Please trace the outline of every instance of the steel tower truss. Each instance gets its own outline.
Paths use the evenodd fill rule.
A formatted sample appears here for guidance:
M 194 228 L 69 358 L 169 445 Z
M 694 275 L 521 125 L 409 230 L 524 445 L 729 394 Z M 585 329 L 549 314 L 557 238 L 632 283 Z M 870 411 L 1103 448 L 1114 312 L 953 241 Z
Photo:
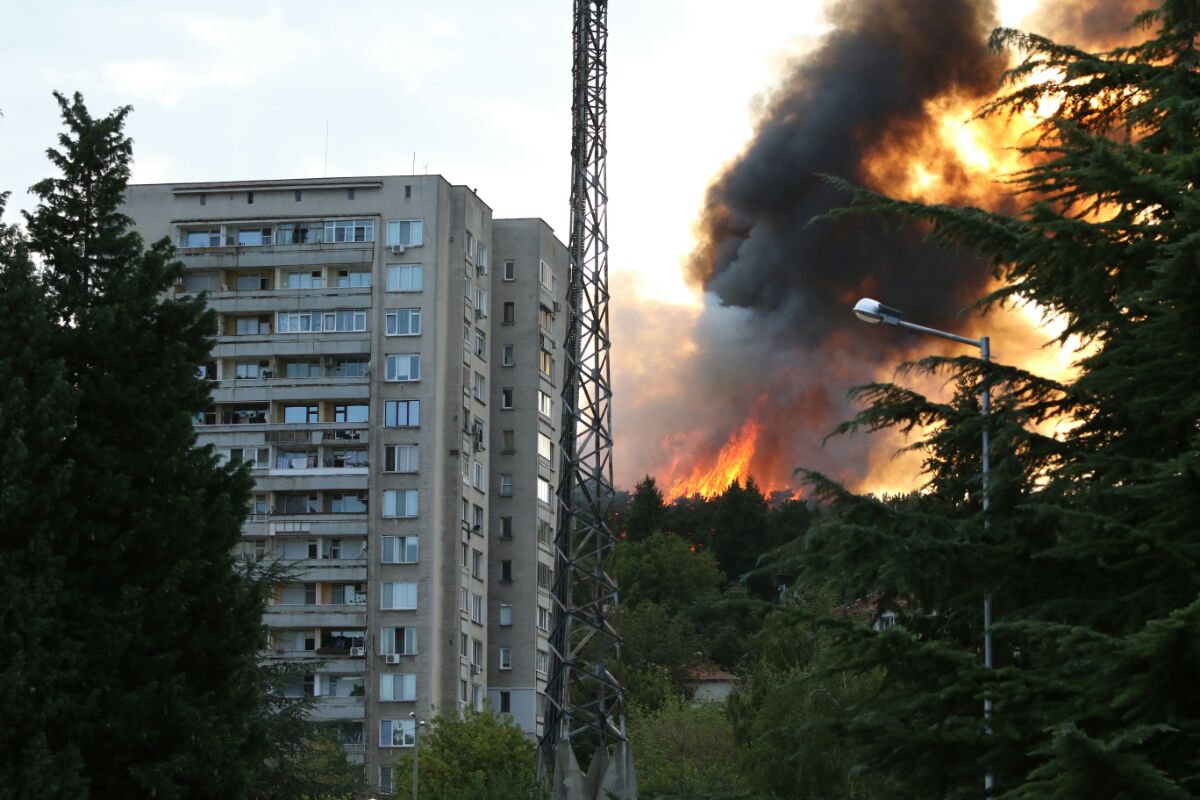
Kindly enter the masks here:
M 547 688 L 540 765 L 543 776 L 551 777 L 554 798 L 636 798 L 636 788 L 626 734 L 622 689 L 607 665 L 618 653 L 620 638 L 609 619 L 617 604 L 617 586 L 605 570 L 615 542 L 609 526 L 613 498 L 606 169 L 607 0 L 574 0 L 573 116 L 570 263 L 557 499 L 550 676 Z

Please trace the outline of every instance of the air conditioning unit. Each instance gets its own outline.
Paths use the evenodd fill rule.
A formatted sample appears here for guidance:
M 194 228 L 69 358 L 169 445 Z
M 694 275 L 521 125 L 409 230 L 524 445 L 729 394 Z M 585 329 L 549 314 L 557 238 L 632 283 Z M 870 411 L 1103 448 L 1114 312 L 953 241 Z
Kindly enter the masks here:
M 471 664 L 471 674 L 474 675 L 480 674 L 482 670 L 481 666 L 477 664 Z
M 476 269 L 477 275 L 487 275 L 487 264 L 483 263 L 476 264 Z
M 262 370 L 260 373 L 260 379 L 269 379 L 273 378 L 273 372 L 270 370 Z
M 173 282 L 175 286 L 182 286 L 186 285 L 186 280 L 184 276 L 180 275 L 175 278 Z
M 561 303 L 557 300 L 553 302 L 553 311 L 556 313 L 561 311 Z
M 483 319 L 486 315 L 484 309 L 480 308 L 475 308 L 475 315 L 476 319 Z
M 402 244 L 390 245 L 390 253 L 393 255 L 401 255 L 406 252 L 407 246 Z
M 387 654 L 385 657 L 385 662 L 388 664 L 401 664 L 401 656 L 398 654 Z
M 365 656 L 365 647 L 350 647 L 350 657 L 361 657 Z

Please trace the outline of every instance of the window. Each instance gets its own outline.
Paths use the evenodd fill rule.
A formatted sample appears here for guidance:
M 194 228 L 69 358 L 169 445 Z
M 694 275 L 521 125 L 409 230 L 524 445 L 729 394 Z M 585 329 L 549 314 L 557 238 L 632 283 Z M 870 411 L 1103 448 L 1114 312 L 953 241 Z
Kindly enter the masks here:
M 486 402 L 486 380 L 485 376 L 479 373 L 474 373 L 474 397 L 482 402 Z
M 537 483 L 537 496 L 539 501 L 547 505 L 551 504 L 552 488 L 549 481 L 539 476 Z
M 464 247 L 465 253 L 473 258 L 476 252 L 475 247 L 475 238 L 473 234 L 470 230 L 466 230 L 465 233 Z
M 414 535 L 408 536 L 384 536 L 382 542 L 382 562 L 394 564 L 409 564 L 418 562 L 419 537 Z
M 512 560 L 501 560 L 501 573 L 500 580 L 503 582 L 512 582 Z
M 386 702 L 414 702 L 416 698 L 416 674 L 407 673 L 399 674 L 382 674 L 380 686 L 380 700 Z
M 261 228 L 241 229 L 237 230 L 236 241 L 237 245 L 242 246 L 260 246 L 272 244 L 272 228 L 268 227 Z
M 325 220 L 324 242 L 369 242 L 374 241 L 374 225 L 373 220 Z
M 319 407 L 316 405 L 306 405 L 304 406 L 288 406 L 284 407 L 284 417 L 283 422 L 286 424 L 298 424 L 317 423 L 319 420 Z
M 486 342 L 486 333 L 477 330 L 475 333 L 475 355 L 486 360 L 487 355 Z
M 512 606 L 509 604 L 501 604 L 499 607 L 499 624 L 502 626 L 512 626 Z
M 543 287 L 550 288 L 552 279 L 552 271 L 549 265 L 543 261 L 539 261 L 539 280 Z
M 294 202 L 302 202 L 302 190 L 295 190 L 294 195 Z
M 513 387 L 503 387 L 501 390 L 501 409 L 512 409 L 514 401 L 514 391 Z
M 246 196 L 248 204 L 253 204 L 254 200 L 254 191 L 248 191 Z
M 380 585 L 382 590 L 381 599 L 381 610 L 415 610 L 417 606 L 417 584 L 413 582 L 384 582 Z
M 235 379 L 257 379 L 261 377 L 261 373 L 267 370 L 268 366 L 267 362 L 239 362 L 235 364 Z
M 474 504 L 473 509 L 474 523 L 472 531 L 483 536 L 483 529 L 485 517 L 483 508 Z
M 389 793 L 394 791 L 393 767 L 389 766 L 379 766 L 379 776 L 378 787 L 382 792 Z M 297 192 L 297 196 L 301 193 Z
M 369 359 L 365 358 L 357 358 L 333 357 L 330 368 L 330 375 L 337 377 L 367 377 L 369 366 Z
M 502 351 L 502 366 L 513 366 L 514 362 L 514 346 L 511 344 L 504 344 Z
M 207 204 L 207 196 L 204 192 L 199 195 L 199 201 L 202 206 Z
M 244 406 L 226 406 L 221 409 L 221 424 L 264 424 L 268 422 L 268 409 L 266 404 L 260 405 L 252 405 L 248 404 Z
M 472 640 L 472 655 L 471 664 L 478 666 L 482 666 L 484 659 L 484 648 L 483 643 L 477 640 Z
M 420 380 L 420 355 L 416 354 L 386 356 L 385 369 L 385 380 L 397 382 L 414 382 Z
M 419 467 L 419 445 L 391 445 L 385 446 L 385 471 L 390 472 L 406 473 L 417 472 Z
M 386 311 L 386 336 L 413 336 L 421 334 L 421 310 L 417 308 L 409 308 L 407 309 L 394 309 Z
M 513 324 L 515 321 L 515 302 L 504 302 L 502 309 L 502 324 Z
M 538 403 L 539 413 L 547 417 L 552 417 L 553 403 L 552 397 L 547 393 L 539 390 L 538 395 Z
M 203 229 L 184 232 L 182 246 L 191 248 L 194 247 L 219 247 L 221 244 L 221 234 L 220 229 Z
M 400 265 L 388 264 L 386 268 L 386 290 L 390 292 L 422 292 L 422 265 Z
M 277 317 L 277 333 L 354 332 L 366 331 L 366 311 L 339 310 L 320 312 L 278 312 Z
M 371 275 L 370 271 L 362 270 L 339 270 L 337 274 L 337 281 L 336 286 L 339 288 L 369 288 L 371 285 Z
M 394 747 L 413 747 L 415 740 L 415 731 L 416 719 L 395 719 L 380 719 L 380 733 L 379 746 L 387 748 Z
M 503 262 L 503 269 L 502 276 L 504 281 L 511 281 L 515 280 L 515 261 L 510 259 Z
M 474 475 L 473 482 L 474 487 L 481 491 L 486 491 L 486 469 L 482 463 L 475 461 L 473 464 Z
M 468 613 L 470 602 L 470 594 L 468 588 L 460 587 L 460 611 L 464 614 Z M 462 648 L 461 655 L 466 657 L 466 634 L 462 634 Z M 465 567 L 465 563 L 462 565 Z
M 539 650 L 538 649 L 536 659 L 536 670 L 541 673 L 545 674 L 548 673 L 549 656 L 547 651 Z
M 252 468 L 265 468 L 269 466 L 270 458 L 270 452 L 268 448 L 239 447 L 241 448 L 230 448 L 228 461 L 233 464 L 237 464 L 245 462 L 249 462 Z
M 323 280 L 321 270 L 313 271 L 294 271 L 286 273 L 286 286 L 290 289 L 318 289 L 323 287 Z
M 413 655 L 417 653 L 417 629 L 413 627 L 401 627 L 393 628 L 387 627 L 380 630 L 381 655 Z
M 476 594 L 472 594 L 472 599 L 471 620 L 478 624 L 483 624 L 484 620 L 483 603 L 483 596 Z
M 398 220 L 387 222 L 387 245 L 392 246 L 396 245 L 411 246 L 417 246 L 422 244 L 423 225 L 421 220 Z
M 193 293 L 198 293 L 204 291 L 217 291 L 221 286 L 217 273 L 192 273 L 185 276 L 184 281 L 185 281 L 184 288 L 186 292 Z
M 552 353 L 542 350 L 539 353 L 539 369 L 543 374 L 552 378 L 554 373 L 554 362 Z
M 364 423 L 368 421 L 368 405 L 336 405 L 334 408 L 334 421 L 348 423 Z
M 515 452 L 515 432 L 512 430 L 504 430 L 502 433 L 502 453 L 511 453 Z
M 410 518 L 418 516 L 418 492 L 415 488 L 406 490 L 384 490 L 383 495 L 383 518 Z
M 488 273 L 489 261 L 489 249 L 481 243 L 478 246 L 478 252 L 476 262 L 480 273 L 485 275 Z
M 270 282 L 268 278 L 258 273 L 240 274 L 236 277 L 235 286 L 237 291 L 259 291 L 268 289 Z
M 499 495 L 505 497 L 511 497 L 513 494 L 513 485 L 512 474 L 500 474 Z
M 508 540 L 513 538 L 513 518 L 510 516 L 503 516 L 499 518 L 501 523 L 500 530 L 500 538 L 504 540 Z
M 319 361 L 287 361 L 284 366 L 284 372 L 286 377 L 291 378 L 315 378 L 321 376 L 321 369 Z
M 511 693 L 508 691 L 501 691 L 499 694 L 499 709 L 500 713 L 511 713 Z
M 404 400 L 400 401 L 385 401 L 385 426 L 394 428 L 403 427 L 418 427 L 420 414 L 419 409 L 419 400 Z
M 466 680 L 460 679 L 460 691 L 459 696 L 460 702 L 465 704 L 468 699 L 468 685 Z
M 538 525 L 538 541 L 543 544 L 550 545 L 554 542 L 554 529 L 551 523 L 544 520 L 539 520 Z
M 539 326 L 547 332 L 553 332 L 554 328 L 553 315 L 550 309 L 544 306 L 539 306 Z
M 548 462 L 552 462 L 553 458 L 553 453 L 554 447 L 551 438 L 546 434 L 538 432 L 538 456 Z
M 484 579 L 484 554 L 478 550 L 472 550 L 472 574 L 474 578 Z
M 460 633 L 460 649 L 459 651 L 461 659 L 465 661 L 468 657 L 469 641 L 469 636 L 465 633 Z M 464 603 L 463 611 L 466 612 L 466 604 Z
M 538 586 L 545 589 L 550 589 L 552 582 L 552 569 L 546 564 L 538 562 L 537 567 L 537 580 Z
M 501 670 L 511 670 L 511 648 L 507 647 L 499 647 L 498 664 L 498 668 Z
M 240 317 L 236 318 L 234 330 L 235 335 L 249 335 L 270 334 L 270 324 L 269 319 L 256 317 Z
M 330 509 L 331 513 L 365 513 L 367 509 L 367 492 L 345 492 L 331 494 Z
M 352 187 L 347 189 L 347 200 L 355 200 L 355 189 Z
M 539 606 L 537 609 L 537 627 L 544 632 L 548 632 L 550 629 L 550 611 L 547 609 Z
M 476 317 L 486 317 L 488 310 L 488 295 L 486 289 L 481 288 L 477 288 L 475 297 Z
M 336 449 L 326 456 L 325 466 L 342 469 L 349 468 L 366 468 L 368 464 L 368 454 L 366 449 Z

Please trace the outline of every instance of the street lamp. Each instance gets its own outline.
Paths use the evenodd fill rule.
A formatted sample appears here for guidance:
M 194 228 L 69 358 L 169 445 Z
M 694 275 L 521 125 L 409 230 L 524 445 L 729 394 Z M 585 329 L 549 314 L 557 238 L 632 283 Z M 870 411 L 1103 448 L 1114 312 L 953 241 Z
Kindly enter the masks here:
M 990 339 L 986 335 L 977 340 L 905 321 L 900 311 L 869 298 L 863 298 L 855 304 L 853 311 L 860 320 L 873 324 L 880 323 L 903 328 L 974 346 L 980 350 L 981 360 L 986 364 L 990 362 Z M 982 507 L 985 514 L 984 525 L 988 525 L 987 513 L 989 506 L 989 433 L 987 421 L 990 411 L 990 391 L 985 375 L 981 389 L 982 441 Z M 993 666 L 992 613 L 991 591 L 985 592 L 983 613 L 984 619 L 984 666 L 990 670 Z M 985 777 L 985 789 L 993 789 L 995 776 L 989 771 Z M 990 698 L 985 697 L 984 704 L 985 719 L 990 718 L 992 705 Z
M 412 800 L 418 800 L 419 766 L 419 731 L 425 724 L 424 720 L 417 720 L 415 712 L 409 712 L 410 719 L 414 719 L 414 744 L 411 794 Z

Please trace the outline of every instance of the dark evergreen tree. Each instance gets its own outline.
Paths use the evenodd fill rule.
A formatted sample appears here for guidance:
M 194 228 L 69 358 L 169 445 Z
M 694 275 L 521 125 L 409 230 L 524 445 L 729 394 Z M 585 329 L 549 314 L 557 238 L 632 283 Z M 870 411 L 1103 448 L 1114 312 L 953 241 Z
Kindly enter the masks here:
M 43 566 L 58 583 L 56 601 L 41 610 L 41 620 L 56 630 L 60 666 L 69 681 L 52 707 L 28 707 L 28 719 L 6 714 L 6 727 L 17 731 L 46 729 L 52 751 L 78 767 L 83 787 L 74 797 L 240 797 L 266 752 L 264 699 L 255 658 L 261 640 L 262 586 L 237 570 L 232 555 L 248 505 L 250 481 L 246 470 L 220 466 L 210 448 L 196 449 L 191 419 L 208 404 L 208 387 L 196 377 L 196 368 L 209 354 L 216 320 L 199 299 L 166 299 L 165 293 L 181 270 L 166 239 L 146 248 L 119 208 L 129 175 L 131 143 L 122 131 L 129 107 L 93 119 L 77 93 L 72 99 L 57 95 L 66 129 L 48 155 L 60 174 L 33 187 L 41 204 L 26 217 L 32 249 L 43 258 L 45 297 L 56 323 L 47 335 L 48 363 L 66 385 L 68 419 L 49 418 L 59 433 L 42 450 L 61 485 L 31 487 L 29 502 L 59 507 L 44 526 L 6 517 L 3 530 L 35 539 L 28 550 L 51 555 Z M 35 797 L 32 787 L 0 786 L 0 795 Z M 20 481 L 6 471 L 3 495 L 20 490 Z M 5 750 L 4 759 L 21 758 L 21 750 Z M 53 491 L 51 503 L 41 502 L 42 491 Z
M 1013 179 L 1030 204 L 1019 216 L 901 202 L 858 191 L 857 209 L 920 221 L 937 241 L 977 253 L 991 262 L 1001 286 L 983 305 L 1027 297 L 1067 321 L 1062 340 L 1075 335 L 1087 343 L 1079 377 L 1063 385 L 1001 365 L 986 366 L 971 358 L 930 359 L 917 366 L 958 375 L 962 389 L 954 403 L 942 405 L 891 385 L 867 387 L 858 426 L 933 425 L 936 432 L 924 442 L 932 492 L 896 503 L 852 496 L 817 476 L 812 480 L 836 508 L 791 555 L 803 585 L 837 584 L 845 594 L 899 609 L 902 626 L 879 633 L 847 622 L 837 634 L 841 666 L 883 671 L 883 690 L 844 717 L 844 731 L 862 743 L 859 767 L 885 777 L 878 797 L 984 797 L 983 773 L 997 780 L 991 796 L 1015 798 L 1179 798 L 1200 795 L 1200 541 L 1200 238 L 1200 204 L 1194 187 L 1200 155 L 1200 2 L 1168 0 L 1138 20 L 1151 32 L 1142 44 L 1097 55 L 1004 29 L 994 33 L 993 44 L 1023 48 L 1027 58 L 1008 75 L 1012 89 L 983 114 L 1030 111 L 1048 97 L 1060 101 L 1024 149 L 1031 165 Z M 981 422 L 970 394 L 986 377 L 996 398 L 988 522 L 981 512 L 977 445 Z M 981 667 L 979 605 L 985 591 L 996 599 L 996 670 Z M 1037 423 L 1053 418 L 1073 422 L 1057 438 L 1039 433 Z M 985 696 L 995 704 L 987 727 L 980 713 Z
M 63 445 L 73 426 L 75 399 L 56 349 L 56 328 L 44 286 L 36 273 L 25 239 L 14 229 L 0 226 L 0 407 L 0 597 L 0 703 L 6 722 L 0 729 L 0 798 L 79 797 L 86 793 L 82 758 L 77 741 L 63 736 L 78 711 L 72 700 L 86 674 L 87 654 L 79 642 L 63 635 L 68 618 L 64 594 L 69 576 L 59 548 L 63 534 L 74 527 L 69 486 L 73 471 Z M 6 195 L 0 195 L 1 213 Z
M 658 488 L 654 478 L 648 475 L 636 485 L 634 494 L 624 511 L 624 531 L 628 539 L 636 542 L 644 539 L 654 533 L 665 529 L 666 511 L 662 492 Z

